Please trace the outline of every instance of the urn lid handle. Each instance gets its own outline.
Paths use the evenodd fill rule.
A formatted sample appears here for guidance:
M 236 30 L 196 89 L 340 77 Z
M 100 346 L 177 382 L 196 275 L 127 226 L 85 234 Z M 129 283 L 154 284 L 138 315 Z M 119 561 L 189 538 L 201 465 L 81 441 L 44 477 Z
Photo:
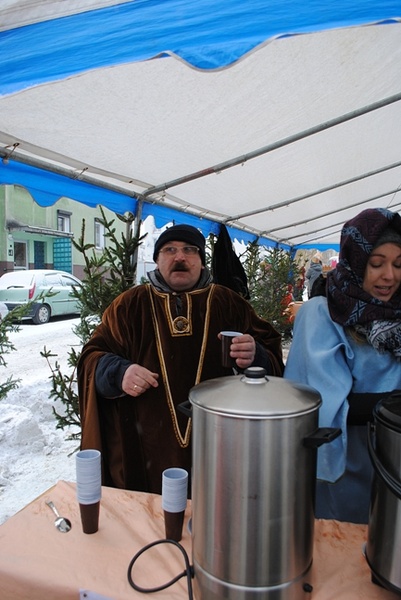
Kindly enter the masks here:
M 262 367 L 254 366 L 256 367 L 248 367 L 244 372 L 244 377 L 241 379 L 247 383 L 263 383 L 268 380 L 266 370 Z

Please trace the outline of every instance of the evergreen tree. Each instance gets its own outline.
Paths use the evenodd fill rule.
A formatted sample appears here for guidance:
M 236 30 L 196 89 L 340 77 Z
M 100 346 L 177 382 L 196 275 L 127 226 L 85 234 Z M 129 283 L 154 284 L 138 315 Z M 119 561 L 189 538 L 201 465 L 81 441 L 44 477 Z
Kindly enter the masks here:
M 6 316 L 0 319 L 0 366 L 7 368 L 6 355 L 16 350 L 16 349 L 9 337 L 10 332 L 19 332 L 19 326 L 13 318 L 10 311 Z M 11 390 L 18 388 L 20 380 L 18 379 L 13 379 L 12 375 L 9 375 L 5 381 L 0 383 L 0 400 L 4 399 Z
M 31 301 L 23 305 L 17 307 L 10 311 L 2 318 L 0 317 L 0 367 L 7 367 L 6 356 L 17 349 L 10 339 L 10 333 L 17 333 L 20 329 L 20 323 L 23 317 L 27 316 L 32 309 L 33 301 Z M 6 380 L 0 383 L 0 400 L 4 399 L 10 391 L 18 388 L 19 386 L 20 379 L 13 379 L 13 375 L 9 375 Z M 51 291 L 50 292 L 42 293 L 35 299 L 35 303 L 49 296 L 54 294 Z
M 132 232 L 132 225 L 135 218 L 132 213 L 115 216 L 126 224 L 126 233 L 121 235 L 121 240 L 117 237 L 116 230 L 113 226 L 115 219 L 108 221 L 101 206 L 102 222 L 105 230 L 105 237 L 108 242 L 101 254 L 95 251 L 95 244 L 85 242 L 85 220 L 83 220 L 81 234 L 78 241 L 73 240 L 74 245 L 84 258 L 84 277 L 81 286 L 74 288 L 73 295 L 78 301 L 81 309 L 80 320 L 73 330 L 79 339 L 82 347 L 90 338 L 94 330 L 99 323 L 105 310 L 118 295 L 132 287 L 136 278 L 136 263 L 134 259 L 139 245 L 146 236 L 134 236 Z M 59 413 L 53 406 L 53 412 L 57 421 L 57 428 L 62 429 L 73 426 L 67 439 L 80 439 L 80 428 L 79 401 L 77 392 L 76 369 L 81 352 L 72 347 L 68 355 L 68 365 L 71 370 L 69 374 L 63 374 L 57 359 L 53 366 L 52 359 L 57 357 L 45 348 L 41 355 L 45 357 L 51 370 L 52 389 L 49 396 L 54 400 L 60 400 L 64 409 L 64 414 Z
M 250 302 L 258 315 L 273 324 L 285 339 L 291 336 L 292 327 L 288 315 L 285 311 L 287 307 L 286 298 L 300 276 L 300 268 L 289 252 L 279 248 L 267 248 L 259 245 L 255 242 L 248 245 L 243 258 L 243 264 L 247 275 L 250 294 Z

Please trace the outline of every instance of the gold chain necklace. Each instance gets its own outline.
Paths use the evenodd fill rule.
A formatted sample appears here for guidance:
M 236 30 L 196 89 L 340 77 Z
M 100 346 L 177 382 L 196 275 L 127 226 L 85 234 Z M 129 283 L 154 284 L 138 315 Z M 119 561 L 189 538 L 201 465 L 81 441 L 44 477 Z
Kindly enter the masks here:
M 150 284 L 147 289 L 149 294 L 152 316 L 153 324 L 156 337 L 156 342 L 158 354 L 162 372 L 163 381 L 166 393 L 167 401 L 172 420 L 175 435 L 180 447 L 187 448 L 189 444 L 192 424 L 192 419 L 189 418 L 184 435 L 182 435 L 179 426 L 170 386 L 168 374 L 163 352 L 159 326 L 157 321 L 153 295 Z M 198 366 L 196 377 L 194 385 L 199 384 L 203 366 L 209 329 L 210 319 L 210 311 L 212 298 L 215 288 L 215 284 L 211 284 L 206 304 L 206 311 L 203 335 Z M 185 334 L 185 329 L 181 332 Z

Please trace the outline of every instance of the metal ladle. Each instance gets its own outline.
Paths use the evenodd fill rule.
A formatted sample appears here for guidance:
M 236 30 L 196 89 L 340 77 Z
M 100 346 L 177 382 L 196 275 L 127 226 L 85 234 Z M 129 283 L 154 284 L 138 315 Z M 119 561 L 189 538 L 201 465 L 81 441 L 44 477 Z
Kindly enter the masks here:
M 54 523 L 56 528 L 62 533 L 69 532 L 72 526 L 70 520 L 66 518 L 60 516 L 53 502 L 51 501 L 47 501 L 46 503 L 52 510 L 56 516 L 56 519 Z

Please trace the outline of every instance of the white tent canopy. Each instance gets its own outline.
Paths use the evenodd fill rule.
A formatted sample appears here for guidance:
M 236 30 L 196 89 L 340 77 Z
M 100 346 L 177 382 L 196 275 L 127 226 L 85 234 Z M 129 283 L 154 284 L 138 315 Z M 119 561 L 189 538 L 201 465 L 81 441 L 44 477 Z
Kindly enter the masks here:
M 102 204 L 117 212 L 132 211 L 142 218 L 153 213 L 159 227 L 172 220 L 197 223 L 206 234 L 225 222 L 234 238 L 246 240 L 261 238 L 293 247 L 337 248 L 342 223 L 364 208 L 382 206 L 397 211 L 401 203 L 401 5 L 399 1 L 338 2 L 265 0 L 232 1 L 140 0 L 123 3 L 109 1 L 3 0 L 0 16 L 0 152 L 0 183 L 24 184 L 38 203 L 48 205 L 64 195 L 92 205 Z

